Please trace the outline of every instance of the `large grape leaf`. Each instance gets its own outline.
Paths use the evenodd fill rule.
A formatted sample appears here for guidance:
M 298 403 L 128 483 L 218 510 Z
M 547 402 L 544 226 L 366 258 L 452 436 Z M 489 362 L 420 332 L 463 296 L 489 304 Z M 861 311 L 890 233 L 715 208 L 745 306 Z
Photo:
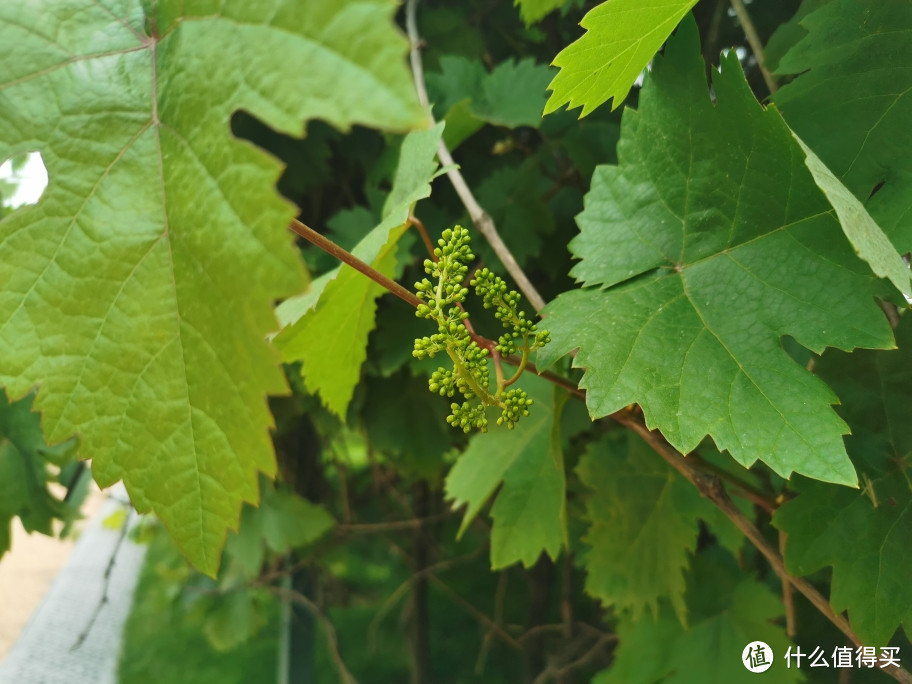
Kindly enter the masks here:
M 560 417 L 564 397 L 555 397 L 555 388 L 548 382 L 527 372 L 520 382 L 534 402 L 529 415 L 518 422 L 513 430 L 494 425 L 488 433 L 475 435 L 446 478 L 445 491 L 454 508 L 467 505 L 462 526 L 463 531 L 500 486 L 499 492 L 491 510 L 493 521 L 491 533 L 491 563 L 495 570 L 520 561 L 527 567 L 533 566 L 544 550 L 554 560 L 566 542 L 565 479 L 559 431 Z
M 789 124 L 860 200 L 865 201 L 870 212 L 901 251 L 912 251 L 912 159 L 908 152 L 912 145 L 912 50 L 912 3 L 871 0 L 833 0 L 800 19 L 800 26 L 807 32 L 779 61 L 777 72 L 783 74 L 802 74 L 777 92 L 773 98 Z
M 386 290 L 350 266 L 343 265 L 313 282 L 310 289 L 302 295 L 282 303 L 277 312 L 285 327 L 274 340 L 285 362 L 301 361 L 305 385 L 311 393 L 319 392 L 325 406 L 343 418 L 360 376 L 360 369 L 366 357 L 368 337 L 374 326 L 377 300 Z M 353 248 L 352 253 L 385 275 L 392 276 L 396 261 L 396 243 L 408 226 L 407 221 L 414 203 L 431 195 L 430 183 L 437 170 L 436 151 L 443 129 L 442 123 L 429 130 L 411 132 L 403 141 L 391 192 L 385 204 L 381 222 Z
M 13 213 L 0 224 L 0 383 L 13 398 L 40 384 L 36 401 L 49 441 L 58 442 L 78 432 L 97 481 L 105 487 L 122 477 L 138 510 L 155 510 L 191 561 L 207 573 L 215 573 L 227 527 L 237 527 L 241 501 L 257 501 L 257 471 L 274 472 L 274 457 L 268 431 L 272 421 L 264 395 L 286 392 L 284 378 L 264 338 L 275 326 L 273 300 L 301 290 L 302 271 L 286 227 L 294 209 L 274 192 L 279 163 L 230 135 L 229 121 L 234 110 L 245 109 L 286 133 L 301 133 L 303 120 L 319 117 L 345 129 L 354 123 L 404 129 L 423 120 L 403 60 L 407 43 L 391 25 L 395 4 L 379 0 L 337 2 L 279 0 L 245 3 L 164 0 L 151 4 L 142 0 L 42 2 L 0 4 L 0 80 L 0 160 L 27 149 L 42 152 L 51 182 L 40 203 Z
M 72 439 L 52 447 L 46 444 L 41 431 L 39 414 L 31 412 L 32 396 L 11 403 L 0 391 L 0 559 L 10 548 L 12 518 L 19 517 L 25 531 L 52 535 L 54 519 L 71 520 L 79 511 L 53 494 L 48 485 L 55 480 L 49 471 L 49 464 L 60 468 L 73 459 L 78 445 L 76 440 Z
M 655 618 L 659 616 L 659 598 L 667 598 L 681 622 L 686 623 L 685 576 L 691 554 L 696 550 L 699 518 L 715 518 L 715 507 L 690 484 L 655 454 L 639 438 L 626 436 L 621 444 L 611 443 L 607 438 L 595 443 L 580 460 L 577 471 L 581 481 L 591 490 L 586 504 L 589 527 L 582 539 L 588 548 L 581 558 L 587 573 L 585 587 L 589 594 L 621 610 L 629 610 L 635 621 L 648 609 Z
M 753 97 L 735 56 L 723 57 L 721 73 L 714 74 L 715 105 L 708 96 L 694 21 L 686 21 L 655 63 L 641 94 L 640 110 L 624 112 L 618 166 L 598 167 L 571 248 L 582 260 L 572 272 L 589 287 L 563 294 L 547 307 L 552 343 L 539 354 L 542 366 L 579 347 L 574 365 L 588 369 L 582 381 L 591 415 L 599 418 L 634 402 L 641 403 L 649 426 L 656 427 L 682 452 L 692 451 L 707 434 L 745 466 L 760 458 L 785 477 L 794 470 L 824 480 L 853 485 L 857 479 L 841 439 L 847 428 L 829 406 L 838 400 L 828 387 L 795 364 L 782 349 L 779 338 L 787 334 L 809 349 L 893 346 L 890 328 L 872 298 L 866 266 L 853 255 L 833 211 L 805 165 L 805 155 L 776 111 L 763 109 Z
M 588 32 L 558 53 L 552 64 L 561 68 L 549 87 L 552 92 L 543 112 L 547 115 L 567 103 L 568 108 L 583 107 L 580 117 L 585 116 L 612 97 L 612 109 L 620 106 L 636 79 L 691 7 L 696 4 L 696 0 L 607 0 L 586 14 L 580 24 Z
M 907 575 L 912 557 L 912 435 L 912 321 L 906 315 L 897 330 L 898 351 L 883 352 L 857 351 L 851 355 L 828 351 L 817 365 L 817 371 L 838 391 L 844 402 L 840 412 L 853 430 L 847 441 L 848 450 L 863 475 L 865 490 L 860 492 L 801 479 L 798 488 L 801 494 L 780 508 L 772 522 L 788 534 L 785 559 L 789 571 L 802 576 L 829 565 L 833 567 L 830 602 L 837 613 L 847 609 L 852 626 L 866 644 L 886 645 L 900 624 L 912 629 L 912 586 Z
M 638 619 L 629 614 L 622 615 L 616 631 L 620 640 L 612 667 L 593 678 L 593 684 L 687 684 L 749 684 L 766 681 L 786 684 L 803 681 L 804 677 L 797 667 L 787 668 L 784 656 L 790 644 L 783 628 L 773 623 L 783 612 L 781 601 L 765 585 L 744 575 L 734 564 L 720 556 L 702 554 L 695 559 L 687 580 L 686 602 L 691 621 L 686 628 L 666 606 L 657 617 L 643 616 Z M 763 673 L 754 673 L 745 668 L 741 655 L 745 645 L 760 639 L 772 648 L 773 665 Z

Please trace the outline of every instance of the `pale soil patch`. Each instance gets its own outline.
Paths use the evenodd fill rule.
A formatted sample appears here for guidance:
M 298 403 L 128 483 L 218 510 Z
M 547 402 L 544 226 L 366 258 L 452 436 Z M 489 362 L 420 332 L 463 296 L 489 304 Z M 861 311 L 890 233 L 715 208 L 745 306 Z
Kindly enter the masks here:
M 0 560 L 0 661 L 4 658 L 19 636 L 33 612 L 45 595 L 50 585 L 67 560 L 75 542 L 75 536 L 62 540 L 39 534 L 27 534 L 16 518 L 13 523 L 11 551 Z M 83 515 L 89 519 L 104 500 L 104 494 L 94 489 L 83 507 Z

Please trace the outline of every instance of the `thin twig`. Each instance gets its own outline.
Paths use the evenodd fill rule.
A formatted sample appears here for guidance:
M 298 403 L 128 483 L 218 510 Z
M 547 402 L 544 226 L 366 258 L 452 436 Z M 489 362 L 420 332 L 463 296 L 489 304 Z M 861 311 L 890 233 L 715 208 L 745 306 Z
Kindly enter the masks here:
M 768 496 L 763 492 L 755 488 L 722 469 L 706 461 L 697 454 L 689 454 L 686 458 L 701 470 L 716 476 L 733 486 L 737 490 L 736 493 L 742 497 L 760 507 L 769 513 L 774 513 L 780 504 Z
M 102 581 L 102 595 L 93 612 L 87 624 L 70 649 L 71 652 L 79 649 L 85 641 L 91 632 L 103 608 L 109 601 L 109 591 L 111 578 L 118 554 L 126 538 L 129 527 L 130 516 L 132 512 L 132 506 L 127 506 L 126 515 L 105 570 Z
M 548 381 L 565 389 L 572 395 L 580 399 L 585 400 L 586 395 L 585 391 L 569 380 L 549 371 L 541 371 L 532 362 L 527 362 L 525 369 L 530 372 Z M 519 366 L 520 358 L 514 354 L 509 357 L 504 359 L 505 362 L 515 366 Z
M 834 612 L 826 598 L 804 579 L 791 576 L 788 572 L 781 556 L 763 535 L 732 501 L 719 478 L 700 471 L 666 442 L 660 433 L 650 430 L 629 412 L 623 411 L 611 416 L 635 432 L 674 468 L 696 487 L 702 495 L 714 503 L 764 556 L 779 576 L 788 581 L 801 593 L 833 624 L 848 637 L 855 646 L 861 646 L 862 642 L 843 616 Z M 900 667 L 890 666 L 883 671 L 904 684 L 912 684 L 912 674 Z
M 606 634 L 596 640 L 594 644 L 580 657 L 558 668 L 551 664 L 534 679 L 533 684 L 543 684 L 551 679 L 558 680 L 563 677 L 570 674 L 572 671 L 585 666 L 592 662 L 605 647 L 617 640 L 617 636 Z
M 436 262 L 438 259 L 434 252 L 434 248 L 433 243 L 422 221 L 419 220 L 414 214 L 410 214 L 408 218 L 409 223 L 417 229 L 421 237 L 427 251 L 431 259 Z
M 338 533 L 378 533 L 399 530 L 411 530 L 422 526 L 454 515 L 453 511 L 446 512 L 425 517 L 399 521 L 392 521 L 380 523 L 368 523 L 342 524 L 335 526 L 334 530 Z
M 401 299 L 416 308 L 421 304 L 420 300 L 410 291 L 378 271 L 365 262 L 350 253 L 297 219 L 292 219 L 289 229 L 321 249 L 342 261 L 346 264 L 357 270 Z
M 488 242 L 510 275 L 537 313 L 545 306 L 545 301 L 520 267 L 512 254 L 501 238 L 493 220 L 480 205 L 458 169 L 452 156 L 442 139 L 438 146 L 438 156 L 442 165 L 448 168 L 446 173 L 475 226 Z M 426 109 L 433 122 L 423 71 L 421 52 L 422 42 L 418 34 L 416 18 L 417 0 L 408 0 L 406 7 L 406 27 L 411 46 L 410 53 L 410 61 L 416 89 L 420 102 Z
M 474 560 L 489 548 L 487 544 L 483 544 L 473 551 L 457 557 L 443 560 L 416 572 L 400 584 L 384 601 L 373 618 L 368 628 L 368 644 L 372 646 L 375 642 L 377 630 L 383 619 L 406 593 L 414 582 L 429 575 L 434 572 L 442 571 Z
M 764 54 L 763 45 L 747 10 L 742 0 L 730 0 L 731 4 L 737 15 L 748 42 L 756 58 L 758 67 L 771 94 L 775 93 L 778 89 L 778 86 L 770 71 L 766 68 Z
M 559 632 L 563 635 L 567 627 L 565 623 L 556 623 L 542 624 L 531 627 L 517 637 L 517 641 L 522 644 L 528 640 L 549 632 Z M 616 635 L 610 634 L 588 623 L 579 621 L 576 621 L 571 625 L 572 631 L 585 631 L 591 635 L 600 636 L 611 636 L 617 639 Z M 507 625 L 510 627 L 521 629 L 520 625 Z
M 494 623 L 498 626 L 502 628 L 503 624 L 504 605 L 507 583 L 507 571 L 500 571 L 494 599 L 495 606 L 494 611 Z M 495 635 L 492 629 L 485 634 L 476 662 L 475 669 L 475 674 L 477 677 L 483 674 L 486 659 Z
M 782 584 L 783 602 L 785 609 L 786 629 L 786 633 L 789 638 L 794 638 L 796 631 L 796 623 L 795 610 L 793 596 L 793 588 L 787 576 L 780 576 Z M 778 538 L 779 544 L 779 555 L 784 556 L 787 537 L 787 533 L 780 530 Z
M 330 654 L 343 684 L 357 684 L 356 680 L 346 666 L 341 656 L 337 633 L 332 623 L 319 607 L 308 598 L 299 592 L 279 586 L 267 585 L 267 589 L 280 598 L 299 604 L 309 612 L 321 623 L 328 642 Z
M 427 578 L 446 594 L 458 605 L 462 607 L 468 612 L 475 616 L 477 620 L 487 627 L 502 640 L 509 645 L 520 652 L 523 650 L 520 644 L 501 627 L 485 614 L 467 601 L 434 574 L 430 573 Z

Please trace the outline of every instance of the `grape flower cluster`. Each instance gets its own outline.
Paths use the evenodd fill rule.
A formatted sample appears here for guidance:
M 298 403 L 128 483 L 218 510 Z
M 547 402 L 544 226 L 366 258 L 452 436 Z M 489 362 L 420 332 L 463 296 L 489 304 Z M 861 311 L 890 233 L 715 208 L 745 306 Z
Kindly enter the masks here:
M 512 428 L 521 417 L 529 415 L 529 408 L 533 402 L 522 389 L 508 387 L 518 379 L 525 367 L 530 353 L 548 343 L 550 339 L 547 331 L 538 331 L 536 326 L 519 308 L 521 297 L 519 293 L 508 289 L 505 282 L 485 267 L 477 272 L 469 284 L 482 299 L 485 308 L 494 308 L 496 317 L 507 330 L 493 347 L 499 356 L 521 355 L 516 373 L 509 379 L 504 378 L 497 358 L 494 365 L 497 371 L 496 389 L 492 391 L 488 361 L 490 354 L 489 346 L 480 346 L 466 324 L 469 314 L 461 307 L 470 291 L 464 284 L 470 264 L 475 257 L 471 250 L 469 230 L 457 225 L 451 229 L 444 230 L 434 251 L 435 259 L 424 260 L 424 268 L 428 277 L 415 284 L 417 296 L 422 302 L 415 315 L 437 323 L 437 333 L 415 340 L 413 356 L 420 359 L 446 353 L 453 363 L 452 369 L 440 367 L 432 373 L 429 382 L 429 391 L 451 398 L 459 395 L 463 401 L 450 403 L 451 413 L 447 418 L 448 423 L 468 433 L 475 427 L 484 433 L 489 425 L 485 410 L 491 405 L 502 410 L 496 424 Z

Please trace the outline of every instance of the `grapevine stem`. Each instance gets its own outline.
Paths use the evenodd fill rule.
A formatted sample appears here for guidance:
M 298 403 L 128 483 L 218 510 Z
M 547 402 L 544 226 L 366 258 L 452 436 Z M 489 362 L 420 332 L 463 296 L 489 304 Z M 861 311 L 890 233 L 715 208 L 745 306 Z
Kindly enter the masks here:
M 511 385 L 517 381 L 524 371 L 527 365 L 530 352 L 528 341 L 528 336 L 524 334 L 523 339 L 524 341 L 523 352 L 515 373 L 504 385 L 504 387 Z
M 545 306 L 545 301 L 518 264 L 515 258 L 503 241 L 491 216 L 484 211 L 466 183 L 445 143 L 441 140 L 438 146 L 438 156 L 442 165 L 448 169 L 446 173 L 476 227 L 489 243 L 507 271 L 537 313 Z M 411 46 L 410 53 L 410 61 L 417 93 L 421 103 L 427 111 L 432 123 L 433 119 L 423 73 L 423 66 L 421 56 L 421 40 L 417 30 L 416 13 L 417 0 L 408 0 L 406 7 L 406 27 Z
M 453 362 L 457 373 L 469 386 L 476 395 L 477 395 L 484 405 L 501 406 L 500 402 L 491 394 L 487 388 L 482 387 L 465 367 L 460 356 L 447 345 L 447 353 Z
M 509 383 L 505 382 L 500 353 L 495 348 L 492 353 L 492 357 L 494 362 L 495 372 L 497 383 L 497 396 L 501 395 L 504 389 Z
M 757 61 L 757 65 L 768 88 L 771 94 L 775 93 L 779 88 L 774 78 L 765 65 L 765 61 L 763 45 L 745 5 L 743 0 L 731 0 L 731 4 L 738 18 L 753 53 Z
M 398 297 L 415 308 L 421 305 L 421 301 L 410 291 L 378 271 L 365 262 L 356 257 L 313 229 L 296 219 L 292 219 L 289 229 L 331 255 L 360 272 Z
M 408 220 L 418 231 L 427 250 L 431 259 L 436 262 L 438 259 L 434 251 L 433 243 L 422 221 L 419 220 L 414 214 L 410 214 Z

